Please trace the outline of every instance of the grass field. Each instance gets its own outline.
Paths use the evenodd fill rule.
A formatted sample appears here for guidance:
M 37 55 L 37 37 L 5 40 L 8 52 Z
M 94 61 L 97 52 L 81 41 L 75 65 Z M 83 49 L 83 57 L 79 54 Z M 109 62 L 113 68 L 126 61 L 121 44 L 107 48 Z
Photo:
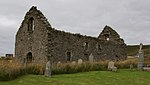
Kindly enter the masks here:
M 19 78 L 15 80 L 11 81 L 4 82 L 0 82 L 0 85 L 150 85 L 150 72 L 136 71 L 122 70 L 117 71 L 119 72 L 102 71 L 98 71 L 88 72 L 81 73 L 71 74 L 55 75 L 50 78 L 39 75 L 26 75 Z

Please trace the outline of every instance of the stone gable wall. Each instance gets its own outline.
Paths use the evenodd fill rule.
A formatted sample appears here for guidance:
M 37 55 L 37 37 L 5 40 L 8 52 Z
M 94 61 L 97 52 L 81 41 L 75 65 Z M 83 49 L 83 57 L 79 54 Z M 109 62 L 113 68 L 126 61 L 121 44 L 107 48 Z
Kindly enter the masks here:
M 32 54 L 32 62 L 42 62 L 46 61 L 47 57 L 47 51 L 46 53 L 47 48 L 46 44 L 48 43 L 47 38 L 47 27 L 50 27 L 49 22 L 48 24 L 47 20 L 41 12 L 35 9 L 37 8 L 33 7 L 32 7 L 26 15 L 16 35 L 15 51 L 15 55 L 21 62 L 22 63 L 26 61 L 24 61 L 27 57 L 27 55 L 30 51 Z M 32 17 L 34 20 L 34 29 L 29 30 L 29 23 L 30 25 L 29 21 Z

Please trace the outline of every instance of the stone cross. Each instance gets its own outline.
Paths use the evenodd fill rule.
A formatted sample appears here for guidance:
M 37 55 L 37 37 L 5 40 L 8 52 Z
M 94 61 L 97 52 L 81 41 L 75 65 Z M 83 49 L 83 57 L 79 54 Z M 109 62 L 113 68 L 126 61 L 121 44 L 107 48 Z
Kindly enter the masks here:
M 45 76 L 47 77 L 51 77 L 51 65 L 50 60 L 46 63 L 45 72 Z
M 140 43 L 139 56 L 138 60 L 138 64 L 137 68 L 138 70 L 142 70 L 144 65 L 144 53 L 142 49 L 143 44 L 141 43 Z
M 141 43 L 140 42 L 140 47 L 139 51 L 142 51 L 143 44 Z

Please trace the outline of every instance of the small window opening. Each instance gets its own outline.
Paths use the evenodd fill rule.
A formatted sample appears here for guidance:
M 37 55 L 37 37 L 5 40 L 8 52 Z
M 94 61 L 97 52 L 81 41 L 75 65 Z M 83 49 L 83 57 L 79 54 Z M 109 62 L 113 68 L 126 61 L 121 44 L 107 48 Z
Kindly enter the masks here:
M 109 35 L 110 34 L 105 34 L 104 37 L 105 35 L 105 40 L 109 41 L 110 40 Z
M 109 38 L 106 38 L 107 41 L 109 41 Z
M 35 24 L 34 19 L 35 18 L 31 17 L 28 22 L 28 30 L 30 33 L 34 31 L 35 27 Z
M 32 63 L 32 53 L 30 51 L 27 55 L 27 63 Z
M 84 55 L 87 61 L 89 60 L 89 57 L 87 53 L 84 54 Z
M 101 45 L 98 44 L 97 46 L 97 50 L 100 51 L 102 50 Z
M 67 61 L 71 61 L 71 52 L 67 52 L 66 56 L 67 54 Z
M 117 56 L 116 54 L 116 58 L 119 58 L 118 54 Z
M 116 61 L 119 61 L 119 57 L 120 56 L 116 55 Z
M 85 42 L 84 45 L 84 49 L 87 50 L 88 50 L 88 45 L 89 47 L 88 42 Z

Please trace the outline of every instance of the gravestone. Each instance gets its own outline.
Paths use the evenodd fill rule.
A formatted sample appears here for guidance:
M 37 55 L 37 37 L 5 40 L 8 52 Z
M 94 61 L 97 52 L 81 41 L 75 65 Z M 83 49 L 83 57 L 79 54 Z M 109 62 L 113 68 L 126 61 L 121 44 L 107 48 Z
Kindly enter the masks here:
M 71 65 L 75 65 L 77 63 L 74 61 L 72 61 Z
M 58 60 L 57 65 L 60 65 L 62 63 L 59 61 Z
M 144 53 L 142 49 L 143 44 L 141 42 L 140 44 L 139 55 L 137 68 L 138 70 L 142 70 L 144 65 Z
M 112 69 L 112 71 L 116 71 L 115 72 L 117 71 L 117 67 L 114 66 Z
M 23 64 L 22 62 L 24 69 L 25 67 L 25 72 L 27 68 L 27 60 L 24 58 Z
M 111 60 L 108 64 L 108 70 L 113 71 L 117 71 L 117 67 L 114 66 L 114 62 L 112 61 Z
M 133 69 L 133 64 L 130 64 L 130 71 L 134 70 Z
M 89 57 L 89 62 L 91 62 L 92 64 L 94 56 L 93 57 L 92 52 Z
M 51 77 L 51 65 L 50 60 L 46 63 L 45 72 L 45 76 L 47 77 Z
M 108 70 L 112 70 L 112 69 L 114 66 L 114 62 L 112 61 L 111 60 L 108 64 Z
M 82 58 L 81 60 L 80 58 L 78 61 L 78 64 L 82 64 L 83 62 Z
M 58 67 L 62 64 L 61 63 L 59 60 L 57 63 L 57 67 Z

